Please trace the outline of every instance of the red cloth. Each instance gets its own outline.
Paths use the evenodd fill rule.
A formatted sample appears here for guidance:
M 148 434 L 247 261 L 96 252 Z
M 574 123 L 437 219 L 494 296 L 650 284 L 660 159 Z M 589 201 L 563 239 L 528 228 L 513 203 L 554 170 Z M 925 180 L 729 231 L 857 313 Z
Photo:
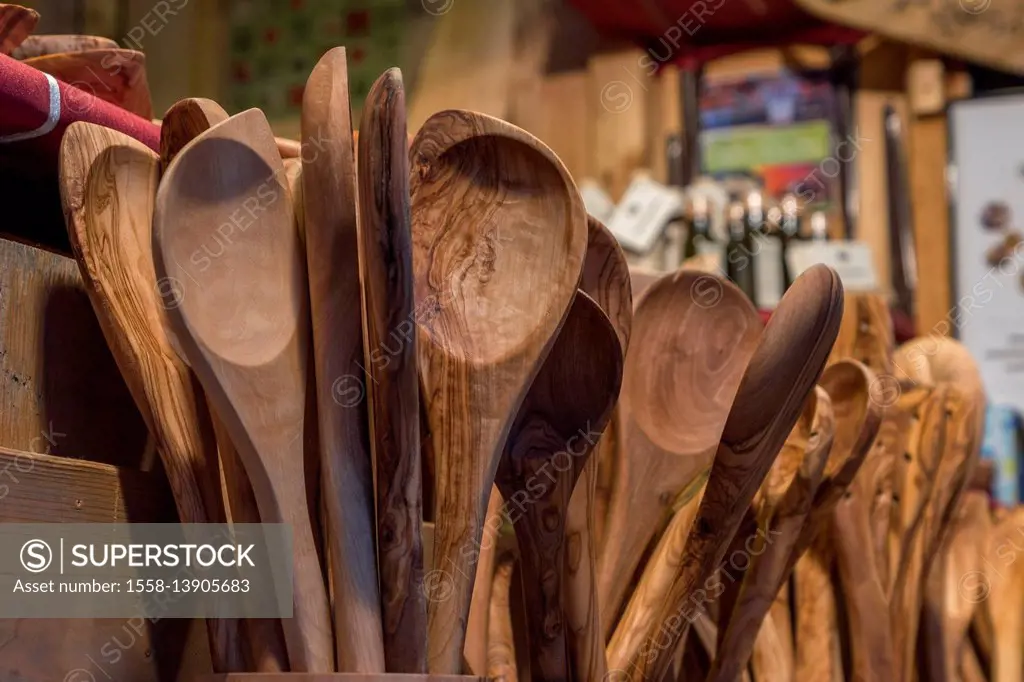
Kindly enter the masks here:
M 50 130 L 41 135 L 32 134 L 46 124 L 52 113 L 50 80 L 41 71 L 0 53 L 0 157 L 51 169 L 56 174 L 59 145 L 64 131 L 73 121 L 86 121 L 115 129 L 140 141 L 155 151 L 159 150 L 160 127 L 155 124 L 61 81 L 56 81 L 59 97 L 59 116 Z M 10 135 L 27 135 L 31 137 L 18 141 L 6 140 Z

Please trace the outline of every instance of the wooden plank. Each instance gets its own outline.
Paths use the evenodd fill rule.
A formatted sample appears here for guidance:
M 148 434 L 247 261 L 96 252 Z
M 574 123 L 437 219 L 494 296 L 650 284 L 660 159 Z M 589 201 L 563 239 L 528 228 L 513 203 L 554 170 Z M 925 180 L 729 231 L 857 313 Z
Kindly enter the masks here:
M 615 202 L 620 200 L 635 170 L 649 166 L 649 152 L 647 145 L 647 104 L 651 86 L 651 72 L 645 65 L 651 59 L 641 50 L 625 50 L 595 55 L 589 61 L 589 98 L 594 104 L 594 127 L 591 145 L 591 171 Z
M 577 183 L 590 175 L 592 102 L 588 95 L 588 74 L 583 70 L 550 75 L 533 84 L 526 83 L 517 91 L 512 122 L 539 138 L 554 150 Z
M 946 172 L 948 160 L 947 147 L 947 130 L 944 69 L 941 60 L 932 58 L 917 58 L 908 66 L 907 87 L 909 104 L 913 114 L 909 122 L 908 141 L 908 178 L 910 187 L 918 278 L 914 305 L 915 327 L 919 335 L 949 332 L 948 316 L 952 305 L 950 263 L 950 237 L 949 210 Z
M 144 424 L 112 358 L 83 287 L 75 260 L 16 242 L 0 239 L 0 446 L 136 467 L 143 461 L 148 434 Z
M 189 680 L 210 670 L 205 629 L 199 621 L 161 620 L 154 622 L 137 618 L 129 619 L 0 619 L 0 682 L 23 682 L 27 680 L 66 680 L 70 682 L 156 682 L 160 680 Z M 43 523 L 173 522 L 177 520 L 166 479 L 160 475 L 126 470 L 107 465 L 0 448 L 0 522 Z
M 515 4 L 506 0 L 474 0 L 470 2 L 423 3 L 429 12 L 439 14 L 430 44 L 425 54 L 424 63 L 417 74 L 409 102 L 407 121 L 410 132 L 418 130 L 429 117 L 439 111 L 452 108 L 470 109 L 502 118 L 508 115 L 511 81 L 514 70 L 514 50 Z

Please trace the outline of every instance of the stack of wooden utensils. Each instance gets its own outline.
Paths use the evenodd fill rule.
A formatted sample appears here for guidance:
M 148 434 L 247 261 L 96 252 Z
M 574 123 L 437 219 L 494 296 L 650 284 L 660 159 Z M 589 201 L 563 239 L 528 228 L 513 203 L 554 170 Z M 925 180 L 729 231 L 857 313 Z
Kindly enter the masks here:
M 301 155 L 286 159 L 259 109 L 230 116 L 209 100 L 181 100 L 163 118 L 160 154 L 108 128 L 75 122 L 62 139 L 60 176 L 67 227 L 102 329 L 155 440 L 183 522 L 288 523 L 294 533 L 294 616 L 288 620 L 208 621 L 211 654 L 217 671 L 471 674 L 547 681 L 620 679 L 907 680 L 917 671 L 918 634 L 924 643 L 920 679 L 1020 679 L 1021 608 L 991 616 L 983 646 L 966 637 L 974 610 L 956 575 L 978 573 L 984 547 L 1009 533 L 1015 516 L 991 520 L 984 500 L 965 490 L 977 452 L 983 398 L 976 372 L 955 342 L 927 339 L 894 352 L 885 306 L 867 296 L 845 302 L 837 274 L 819 265 L 797 279 L 766 326 L 737 287 L 716 275 L 682 270 L 649 283 L 633 282 L 615 238 L 587 214 L 572 178 L 546 145 L 507 122 L 466 111 L 443 111 L 427 121 L 408 148 L 402 78 L 397 68 L 382 74 L 366 99 L 357 143 L 352 133 L 344 48 L 326 52 L 308 79 L 303 102 Z M 1005 569 L 991 589 L 1021 602 L 1020 566 Z M 422 556 L 424 480 L 433 506 L 432 558 Z M 515 560 L 497 552 L 504 518 L 515 526 Z

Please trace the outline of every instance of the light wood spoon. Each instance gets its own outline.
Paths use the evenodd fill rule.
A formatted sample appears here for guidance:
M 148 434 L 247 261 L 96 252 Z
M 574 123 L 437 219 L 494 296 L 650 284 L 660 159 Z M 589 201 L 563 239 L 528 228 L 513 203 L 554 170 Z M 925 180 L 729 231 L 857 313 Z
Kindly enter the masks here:
M 168 313 L 181 347 L 240 454 L 255 492 L 262 522 L 291 524 L 293 535 L 293 617 L 283 622 L 292 671 L 327 672 L 333 670 L 330 617 L 306 500 L 303 454 L 303 430 L 306 396 L 307 323 L 305 271 L 288 199 L 281 181 L 281 164 L 269 125 L 259 110 L 248 110 L 208 130 L 187 145 L 169 167 L 158 189 L 154 219 L 154 258 L 158 276 L 175 280 L 180 287 L 180 303 Z M 266 209 L 255 213 L 247 230 L 204 273 L 195 272 L 184 266 L 223 220 L 245 203 Z
M 39 19 L 39 13 L 34 10 L 18 5 L 5 3 L 0 5 L 0 54 L 11 54 L 33 31 Z
M 190 98 L 181 100 L 168 109 L 162 120 L 160 143 L 160 168 L 163 173 L 186 144 L 213 126 L 228 119 L 228 114 L 220 105 L 209 99 Z M 259 512 L 252 488 L 236 449 L 222 421 L 210 410 L 216 442 L 225 505 L 233 523 L 261 523 Z M 283 672 L 288 670 L 287 654 L 280 621 L 276 619 L 248 619 L 245 623 L 246 642 L 252 668 L 259 672 Z M 230 239 L 230 234 L 220 234 L 222 240 Z M 151 239 L 147 239 L 151 250 Z
M 926 646 L 926 665 L 927 679 L 937 682 L 958 682 L 960 675 L 959 671 L 965 648 L 972 646 L 967 640 L 968 630 L 978 604 L 989 596 L 984 574 L 985 568 L 983 557 L 988 548 L 988 539 L 990 530 L 989 501 L 987 494 L 977 491 L 968 491 L 952 520 L 948 538 L 937 559 L 942 570 L 930 570 L 922 619 L 922 629 Z
M 329 528 L 328 539 L 338 671 L 354 673 L 380 673 L 385 671 L 382 618 L 377 576 L 372 465 L 368 432 L 369 428 L 359 272 L 356 209 L 357 195 L 345 49 L 336 47 L 323 55 L 308 78 L 303 98 L 302 136 L 305 147 L 301 174 L 306 257 L 309 274 L 322 473 L 322 492 Z
M 477 553 L 488 495 L 511 424 L 569 309 L 580 277 L 587 240 L 586 216 L 582 201 L 565 168 L 547 147 L 520 129 L 493 118 L 464 111 L 446 111 L 431 117 L 419 131 L 412 147 L 413 256 L 417 305 L 426 313 L 418 318 L 420 359 L 433 452 L 436 458 L 434 571 L 431 580 L 445 587 L 443 596 L 428 591 L 429 671 L 435 674 L 459 674 Z
M 820 375 L 837 334 L 843 312 L 842 286 L 836 273 L 826 266 L 814 266 L 803 273 L 786 293 L 766 327 L 754 355 L 747 368 L 716 453 L 706 491 L 699 508 L 678 575 L 656 621 L 656 628 L 648 632 L 648 641 L 659 643 L 660 651 L 672 654 L 686 628 L 682 615 L 692 603 L 698 610 L 708 596 L 699 589 L 718 567 L 755 494 L 802 410 L 803 403 Z M 636 658 L 629 674 L 635 681 L 651 675 L 660 680 L 671 661 L 670 654 Z
M 215 441 L 203 397 L 195 392 L 190 372 L 172 348 L 167 332 L 153 262 L 151 220 L 157 185 L 159 161 L 154 153 L 136 140 L 105 127 L 79 122 L 70 125 L 62 140 L 59 171 L 62 201 L 70 240 L 101 328 L 138 408 L 154 438 L 183 524 L 222 521 L 223 503 L 219 494 Z M 210 619 L 208 623 L 213 664 L 220 671 L 244 671 L 241 637 L 236 619 Z
M 574 487 L 610 415 L 621 385 L 623 353 L 616 331 L 596 302 L 580 291 L 551 350 L 525 398 L 509 434 L 495 480 L 503 497 L 508 501 L 519 547 L 530 639 L 531 676 L 539 682 L 567 682 L 570 676 L 564 612 L 563 576 L 565 561 L 565 519 Z
M 808 398 L 804 412 L 772 467 L 755 501 L 757 528 L 768 529 L 772 539 L 758 552 L 750 552 L 746 570 L 738 596 L 729 618 L 720 618 L 719 631 L 721 637 L 713 666 L 707 678 L 707 682 L 733 682 L 749 661 L 761 626 L 792 567 L 791 556 L 797 547 L 833 444 L 834 424 L 831 402 L 826 392 L 819 387 Z M 780 679 L 788 679 L 784 671 L 779 671 Z
M 365 341 L 364 353 L 370 403 L 371 449 L 375 465 L 377 512 L 378 567 L 381 596 L 386 672 L 424 674 L 427 666 L 426 605 L 423 588 L 422 507 L 419 418 L 420 412 L 415 335 L 408 153 L 404 88 L 400 69 L 391 68 L 373 84 L 364 102 L 358 147 L 359 243 Z
M 606 634 L 610 634 L 629 589 L 634 573 L 648 544 L 659 535 L 680 492 L 711 464 L 747 363 L 752 356 L 762 328 L 755 309 L 737 287 L 713 275 L 685 270 L 661 278 L 646 290 L 635 309 L 632 338 L 624 372 L 623 390 L 619 408 L 623 427 L 618 475 L 610 497 L 606 533 L 598 565 L 598 595 Z

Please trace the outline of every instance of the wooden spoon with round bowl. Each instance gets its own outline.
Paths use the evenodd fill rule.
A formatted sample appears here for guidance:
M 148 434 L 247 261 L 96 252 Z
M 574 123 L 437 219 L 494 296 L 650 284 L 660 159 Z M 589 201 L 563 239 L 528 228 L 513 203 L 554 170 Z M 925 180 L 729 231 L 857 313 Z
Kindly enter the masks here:
M 186 98 L 172 105 L 164 115 L 161 125 L 160 148 L 160 168 L 163 173 L 183 147 L 208 129 L 228 119 L 228 114 L 217 102 L 203 98 Z M 261 523 L 254 493 L 243 465 L 222 421 L 210 408 L 215 438 L 224 498 L 223 502 L 233 523 Z M 282 672 L 288 670 L 287 656 L 280 619 L 247 619 L 244 624 L 247 648 L 252 668 L 258 672 Z
M 598 566 L 598 595 L 606 637 L 614 626 L 635 572 L 649 543 L 658 537 L 670 517 L 678 495 L 710 466 L 745 370 L 760 337 L 762 325 L 755 309 L 743 293 L 729 282 L 711 274 L 684 270 L 662 277 L 645 291 L 634 311 L 632 339 L 625 366 L 622 395 L 619 406 L 622 429 L 618 476 L 610 498 L 606 531 Z
M 580 196 L 563 165 L 547 147 L 521 129 L 494 118 L 465 111 L 447 111 L 434 115 L 423 125 L 413 142 L 411 180 L 414 286 L 418 309 L 420 369 L 435 462 L 435 502 L 434 573 L 425 577 L 428 591 L 429 672 L 436 674 L 460 674 L 466 626 L 485 511 L 495 473 L 513 422 L 571 307 L 583 264 L 587 238 L 586 215 Z
M 631 662 L 629 676 L 636 681 L 651 675 L 660 680 L 672 662 L 672 655 L 686 631 L 687 614 L 700 610 L 707 599 L 706 582 L 718 568 L 756 493 L 803 409 L 803 404 L 822 371 L 838 331 L 843 309 L 842 286 L 836 273 L 826 266 L 814 266 L 803 273 L 786 293 L 762 334 L 761 340 L 745 372 L 713 462 L 707 489 L 702 499 L 684 553 L 681 568 L 646 640 L 658 646 L 653 655 L 638 653 Z
M 181 288 L 179 304 L 168 315 L 181 347 L 244 462 L 264 523 L 290 523 L 293 535 L 293 617 L 283 621 L 290 668 L 299 672 L 331 672 L 334 668 L 329 609 L 307 503 L 303 450 L 306 403 L 308 300 L 304 264 L 290 206 L 281 177 L 283 170 L 270 128 L 261 111 L 251 109 L 214 126 L 185 146 L 168 168 L 158 190 L 153 222 L 154 259 L 158 276 L 176 280 Z M 185 266 L 230 214 L 248 204 L 266 209 L 253 214 L 247 228 L 203 273 Z
M 621 382 L 622 350 L 617 334 L 600 307 L 586 294 L 579 292 L 550 353 L 532 385 L 511 429 L 495 481 L 509 506 L 519 546 L 530 638 L 531 676 L 539 682 L 567 682 L 570 678 L 562 582 L 566 556 L 565 519 L 573 490 L 615 404 Z
M 587 460 L 571 498 L 566 518 L 566 553 L 564 566 L 565 608 L 568 647 L 573 678 L 579 682 L 600 682 L 606 673 L 607 667 L 596 588 L 597 539 L 599 535 L 596 496 L 600 452 L 609 450 L 608 443 L 614 444 L 614 433 L 609 434 L 607 426 L 594 451 Z M 624 359 L 631 331 L 633 311 L 628 265 L 624 254 L 616 239 L 601 222 L 591 216 L 588 220 L 588 246 L 579 288 L 596 302 L 608 318 L 619 340 L 620 352 Z M 615 422 L 617 413 L 613 407 L 608 426 Z
M 62 141 L 59 167 L 61 194 L 70 241 L 100 325 L 137 406 L 155 440 L 176 504 L 180 520 L 185 523 L 210 523 L 223 519 L 223 502 L 219 494 L 216 447 L 203 395 L 195 390 L 191 373 L 175 352 L 165 325 L 164 308 L 158 293 L 168 282 L 156 278 L 153 261 L 151 223 L 160 161 L 152 151 L 134 139 L 108 128 L 78 121 L 69 126 Z M 243 643 L 236 619 L 211 619 L 207 621 L 214 667 L 224 671 L 244 671 Z

